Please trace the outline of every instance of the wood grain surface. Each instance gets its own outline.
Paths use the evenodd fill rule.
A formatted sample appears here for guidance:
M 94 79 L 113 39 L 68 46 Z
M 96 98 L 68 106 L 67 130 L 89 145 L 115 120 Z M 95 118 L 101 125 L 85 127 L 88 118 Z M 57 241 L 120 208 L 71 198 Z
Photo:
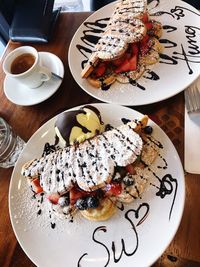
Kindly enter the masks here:
M 3 90 L 3 83 L 5 76 L 2 69 L 2 63 L 6 55 L 12 50 L 23 44 L 9 42 L 1 61 L 0 72 L 0 116 L 4 117 L 17 133 L 27 142 L 33 133 L 45 122 L 57 114 L 66 109 L 82 104 L 100 102 L 87 94 L 76 84 L 69 70 L 68 63 L 68 48 L 73 35 L 81 23 L 87 18 L 90 13 L 61 13 L 57 22 L 52 39 L 48 44 L 26 44 L 34 46 L 39 51 L 47 51 L 56 54 L 63 62 L 65 69 L 65 76 L 62 84 L 58 91 L 50 98 L 44 102 L 34 106 L 26 107 L 18 106 L 10 102 L 5 96 Z M 184 212 L 180 226 L 174 238 L 168 248 L 152 267 L 193 267 L 200 266 L 200 229 L 199 225 L 200 221 L 200 175 L 185 174 L 186 188 L 186 199 Z M 23 251 L 17 241 L 13 232 L 9 217 L 8 200 L 9 185 L 12 169 L 0 169 L 0 203 L 1 207 L 0 224 L 0 267 L 31 267 L 35 266 L 29 259 Z M 184 103 L 183 92 L 169 99 L 155 104 L 139 107 L 134 107 L 134 109 L 147 114 L 166 132 L 174 144 L 182 161 L 184 156 Z

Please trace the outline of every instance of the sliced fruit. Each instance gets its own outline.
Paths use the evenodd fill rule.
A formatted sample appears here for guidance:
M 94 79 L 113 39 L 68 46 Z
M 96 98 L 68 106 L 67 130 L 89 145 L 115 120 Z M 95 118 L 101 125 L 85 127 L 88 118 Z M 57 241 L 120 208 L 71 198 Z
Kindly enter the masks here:
M 130 164 L 126 166 L 126 169 L 127 173 L 131 174 L 132 175 L 136 174 L 135 167 L 134 168 L 133 164 Z
M 140 45 L 142 43 L 146 43 L 149 39 L 150 38 L 148 34 L 146 34 L 140 42 Z
M 142 56 L 141 61 L 143 64 L 147 66 L 147 65 L 151 65 L 156 63 L 158 62 L 160 57 L 159 58 L 159 53 L 153 49 L 151 48 L 146 55 Z
M 140 52 L 142 56 L 147 54 L 150 49 L 149 41 L 150 39 L 148 35 L 146 35 L 142 40 L 140 43 Z
M 139 79 L 142 75 L 144 73 L 145 69 L 144 65 L 140 64 L 138 64 L 137 69 L 136 71 L 130 71 L 127 73 L 123 73 L 117 74 L 117 75 L 116 79 L 121 83 L 130 83 L 130 81 L 133 81 Z
M 143 23 L 147 23 L 149 19 L 148 13 L 146 11 L 143 15 L 142 19 L 141 19 Z
M 122 186 L 121 183 L 109 183 L 111 184 L 107 184 L 105 190 L 106 190 L 106 194 L 108 195 L 112 195 L 116 196 L 120 194 L 121 194 L 122 190 Z
M 153 29 L 153 23 L 152 22 L 148 22 L 146 23 L 145 24 L 145 25 L 148 31 L 149 30 Z
M 59 194 L 55 193 L 53 193 L 48 195 L 47 194 L 47 199 L 53 204 L 58 204 L 58 201 L 60 197 Z
M 93 76 L 87 78 L 88 81 L 93 87 L 98 88 L 105 88 L 105 87 L 110 85 L 115 82 L 116 78 L 114 74 L 111 73 L 110 75 L 106 75 L 98 78 L 91 77 Z
M 90 196 L 93 196 L 97 194 L 97 191 L 89 192 L 84 191 L 79 188 L 76 186 L 74 186 L 70 191 L 69 193 L 70 197 L 70 204 L 73 205 L 75 204 L 78 199 L 83 198 Z
M 115 73 L 120 73 L 129 71 L 133 71 L 137 69 L 138 53 L 139 49 L 138 51 L 138 45 L 136 44 L 131 44 L 131 47 L 132 55 L 130 59 L 125 59 L 123 63 L 122 61 L 122 64 L 115 69 Z
M 85 196 L 84 191 L 83 191 L 80 189 L 76 187 L 73 187 L 70 191 L 70 204 L 74 205 L 78 199 L 83 197 Z
M 126 57 L 124 56 L 122 57 L 121 57 L 112 61 L 112 64 L 115 66 L 120 66 L 126 59 Z
M 106 70 L 106 64 L 102 62 L 93 70 L 92 75 L 94 75 L 94 77 L 98 78 L 104 75 L 104 74 Z
M 33 190 L 36 194 L 43 192 L 43 189 L 40 184 L 40 180 L 37 178 L 36 178 L 32 180 L 31 183 Z

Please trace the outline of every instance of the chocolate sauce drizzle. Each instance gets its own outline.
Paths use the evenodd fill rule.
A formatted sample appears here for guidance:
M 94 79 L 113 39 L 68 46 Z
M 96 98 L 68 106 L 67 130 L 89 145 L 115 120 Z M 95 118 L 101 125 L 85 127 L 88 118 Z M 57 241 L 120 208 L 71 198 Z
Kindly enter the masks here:
M 107 25 L 109 18 L 101 18 L 103 19 L 99 19 L 94 22 L 85 22 L 84 25 L 86 28 L 87 29 L 83 31 L 83 36 L 80 38 L 81 40 L 85 45 L 77 44 L 76 46 L 77 48 L 84 57 L 85 58 L 82 62 L 81 65 L 82 69 L 83 69 L 88 60 L 90 55 L 93 51 L 96 44 L 100 38 L 100 34 L 102 34 Z
M 120 249 L 118 245 L 116 245 L 116 241 L 112 241 L 110 247 L 100 240 L 101 238 L 100 233 L 106 234 L 107 230 L 106 226 L 100 226 L 94 229 L 92 236 L 92 241 L 97 244 L 104 248 L 104 255 L 103 259 L 105 259 L 105 262 L 101 265 L 105 267 L 108 266 L 112 259 L 114 263 L 119 263 L 123 256 L 129 257 L 133 256 L 136 252 L 138 248 L 139 244 L 139 236 L 137 231 L 137 227 L 141 225 L 147 218 L 149 213 L 150 207 L 148 203 L 143 203 L 139 205 L 137 209 L 130 209 L 124 214 L 124 218 L 129 222 L 129 229 L 131 233 L 129 237 L 129 243 L 131 239 L 131 241 L 133 245 L 131 249 L 128 246 L 128 245 L 123 237 L 119 237 L 119 241 L 121 242 L 121 247 Z M 77 263 L 77 267 L 84 267 L 82 259 L 83 260 L 88 254 L 86 251 L 79 259 Z
M 185 15 L 184 11 L 186 11 L 190 13 L 192 13 L 198 16 L 200 16 L 200 14 L 192 10 L 185 7 L 179 6 L 175 6 L 175 8 L 172 8 L 170 12 L 175 15 L 176 19 L 178 20 L 183 17 L 185 17 Z
M 143 76 L 144 78 L 156 81 L 160 79 L 160 78 L 155 72 L 151 70 L 147 70 Z
M 170 210 L 169 215 L 169 221 L 171 218 L 171 216 L 175 200 L 177 192 L 178 184 L 178 183 L 177 179 L 173 178 L 171 174 L 167 174 L 161 179 L 159 179 L 160 185 L 158 192 L 157 191 L 156 196 L 158 196 L 162 199 L 166 197 L 167 195 L 171 195 L 174 191 L 174 194 Z

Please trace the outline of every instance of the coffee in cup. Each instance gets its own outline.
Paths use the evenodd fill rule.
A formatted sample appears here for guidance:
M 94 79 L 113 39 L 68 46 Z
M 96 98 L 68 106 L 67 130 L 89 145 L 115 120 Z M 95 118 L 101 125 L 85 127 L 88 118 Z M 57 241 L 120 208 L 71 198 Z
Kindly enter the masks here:
M 35 57 L 30 53 L 25 53 L 19 56 L 14 59 L 11 65 L 11 73 L 14 74 L 20 74 L 27 71 L 28 70 L 32 67 L 35 61 Z
M 49 69 L 40 65 L 39 54 L 36 49 L 30 46 L 23 46 L 14 50 L 6 56 L 6 57 L 3 63 L 3 68 L 5 73 L 12 78 L 30 88 L 36 88 L 40 86 L 44 81 L 47 81 L 51 79 L 51 73 Z

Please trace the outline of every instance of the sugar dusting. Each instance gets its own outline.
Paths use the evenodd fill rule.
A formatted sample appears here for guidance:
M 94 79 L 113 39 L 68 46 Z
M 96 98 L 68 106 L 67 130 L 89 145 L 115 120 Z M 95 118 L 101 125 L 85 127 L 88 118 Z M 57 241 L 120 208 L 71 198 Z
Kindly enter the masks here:
M 56 234 L 71 233 L 78 230 L 80 224 L 84 223 L 84 219 L 78 214 L 75 214 L 76 219 L 75 217 L 72 223 L 68 220 L 65 220 L 58 218 L 51 208 L 49 202 L 46 197 L 40 194 L 35 195 L 32 191 L 28 183 L 24 180 L 21 184 L 20 190 L 15 190 L 15 194 L 12 194 L 10 204 L 11 202 L 11 208 L 12 220 L 16 228 L 20 231 L 26 232 L 35 230 L 41 232 L 48 235 L 52 232 L 56 232 Z

